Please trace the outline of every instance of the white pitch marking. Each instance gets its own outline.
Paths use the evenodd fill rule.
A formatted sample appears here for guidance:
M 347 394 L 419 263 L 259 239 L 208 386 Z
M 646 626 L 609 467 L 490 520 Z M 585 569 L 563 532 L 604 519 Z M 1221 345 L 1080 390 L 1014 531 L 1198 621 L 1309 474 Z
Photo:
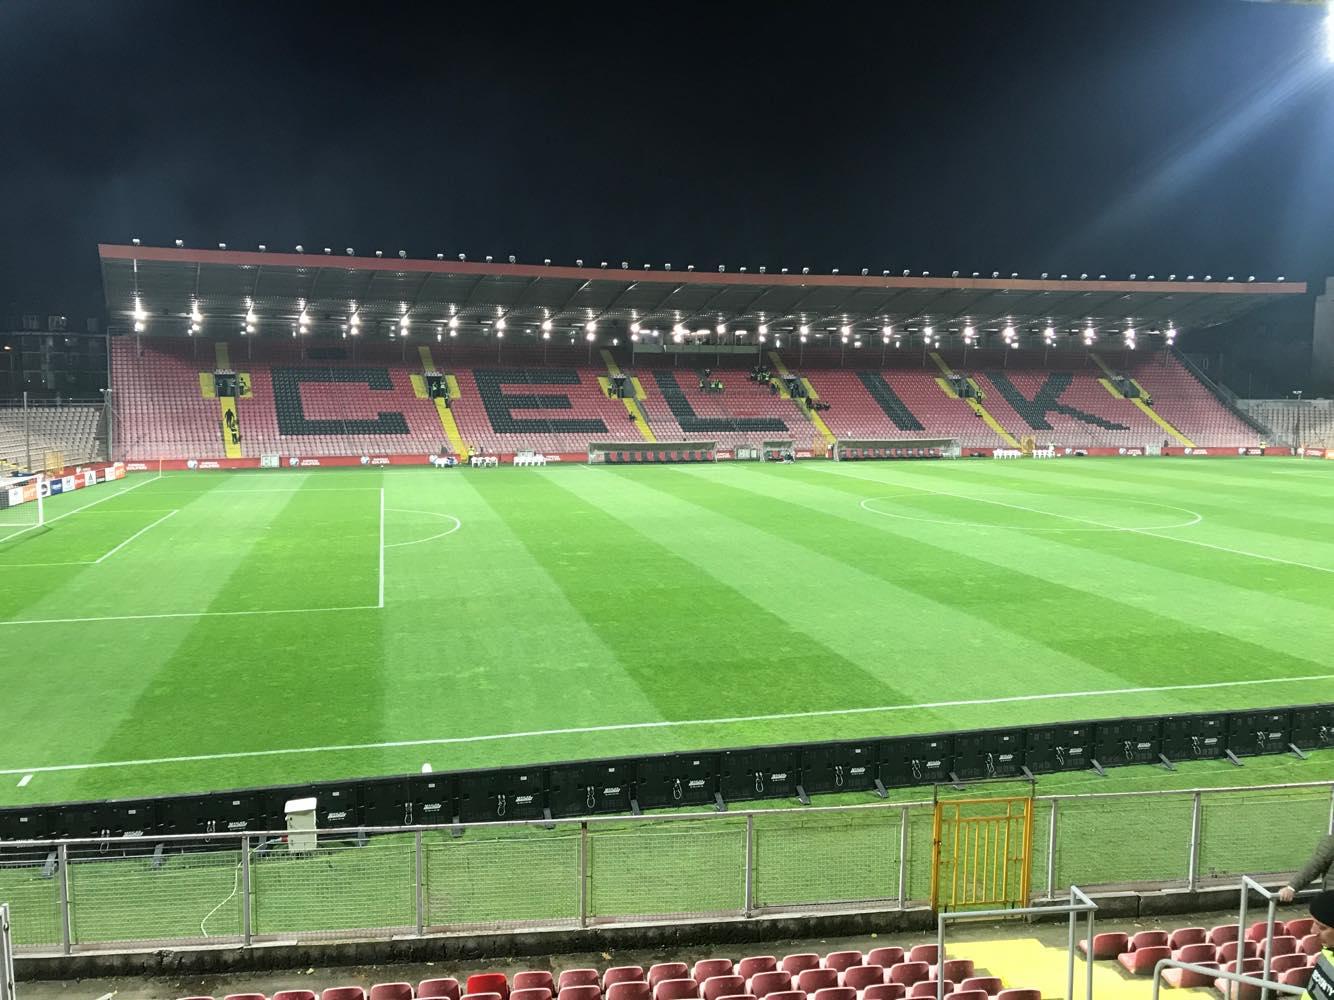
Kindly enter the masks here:
M 379 570 L 378 607 L 382 609 L 385 605 L 385 494 L 382 487 L 379 492 Z
M 1060 700 L 1293 683 L 1307 683 L 1334 680 L 1334 674 L 1316 675 L 1038 694 L 881 706 L 689 720 L 667 720 L 457 737 L 445 737 L 383 742 L 258 750 L 132 760 L 0 769 L 0 775 L 57 772 L 177 764 L 264 757 L 478 743 L 517 739 L 696 726 L 710 726 L 963 707 Z
M 85 511 L 99 504 L 126 494 L 142 486 L 162 478 L 160 472 L 159 475 L 142 481 L 125 489 L 112 493 L 74 509 L 46 520 L 45 524 L 48 525 L 65 518 Z M 34 524 L 0 537 L 0 543 L 32 530 L 39 526 Z
M 1228 547 L 1193 539 L 1157 534 L 1155 530 L 1124 527 L 1117 530 L 1180 543 L 1194 545 L 1238 555 L 1325 573 L 1334 573 L 1334 568 L 1305 563 Z M 912 484 L 895 481 L 892 485 L 901 486 L 930 494 L 990 504 L 1073 520 L 1106 528 L 1117 527 L 1067 515 L 1062 515 L 1001 501 L 980 498 L 934 490 Z
M 381 610 L 377 605 L 313 608 L 273 609 L 226 611 L 183 612 L 84 617 L 14 620 L 0 620 L 0 627 L 53 624 L 90 623 L 124 621 L 193 618 L 221 616 L 234 617 L 256 615 L 269 615 Z
M 877 509 L 867 504 L 878 500 L 903 498 L 914 494 L 894 495 L 864 498 L 859 504 L 862 509 L 885 516 L 923 523 L 939 524 L 952 527 L 1003 528 L 1009 530 L 1049 533 L 1099 531 L 1125 531 L 1136 530 L 1145 531 L 1164 530 L 1194 526 L 1203 520 L 1203 516 L 1189 509 L 1152 502 L 1119 498 L 1122 502 L 1179 511 L 1191 515 L 1191 520 L 1176 524 L 1140 529 L 1133 529 L 1117 526 L 1109 526 L 1079 518 L 1027 508 L 1019 508 L 1045 514 L 1052 517 L 1063 518 L 1090 525 L 1086 528 L 1039 528 L 1016 525 L 1002 525 L 965 521 L 954 521 L 896 514 Z M 1061 499 L 1080 499 L 1066 496 Z
M 178 510 L 173 510 L 136 532 L 99 558 L 93 561 L 93 564 L 99 564 L 120 550 L 152 528 L 162 523 L 180 511 Z
M 461 528 L 462 524 L 460 519 L 452 515 L 435 512 L 415 510 L 397 509 L 390 508 L 389 512 L 427 515 L 454 521 L 454 527 L 446 531 L 420 539 L 385 544 L 384 548 L 406 546 L 420 544 L 448 536 Z
M 22 788 L 27 786 L 35 775 L 32 773 L 26 773 L 19 781 L 17 787 Z

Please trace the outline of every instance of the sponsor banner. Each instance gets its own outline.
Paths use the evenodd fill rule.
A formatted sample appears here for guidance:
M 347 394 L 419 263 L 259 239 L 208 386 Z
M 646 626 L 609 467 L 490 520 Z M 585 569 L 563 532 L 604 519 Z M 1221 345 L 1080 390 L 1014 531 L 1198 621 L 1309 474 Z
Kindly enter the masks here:
M 98 481 L 96 470 L 89 469 L 83 471 L 81 486 L 86 487 L 90 487 L 96 485 Z
M 64 480 L 60 479 L 55 479 L 43 482 L 43 496 L 52 496 L 61 494 L 64 490 Z
M 10 488 L 7 492 L 7 507 L 14 507 L 24 503 L 26 499 L 24 495 L 24 491 L 22 487 Z
M 72 476 L 66 476 L 61 478 L 62 487 L 62 491 L 67 493 L 75 491 L 78 487 L 76 484 L 76 477 Z
M 149 470 L 149 466 L 143 462 L 130 462 L 125 463 L 125 467 L 128 471 L 145 472 Z
M 795 452 L 795 457 L 799 459 L 809 459 L 814 457 L 812 452 L 808 450 L 802 451 L 800 450 Z
M 732 452 L 719 450 L 715 454 L 716 460 L 732 460 L 734 456 Z

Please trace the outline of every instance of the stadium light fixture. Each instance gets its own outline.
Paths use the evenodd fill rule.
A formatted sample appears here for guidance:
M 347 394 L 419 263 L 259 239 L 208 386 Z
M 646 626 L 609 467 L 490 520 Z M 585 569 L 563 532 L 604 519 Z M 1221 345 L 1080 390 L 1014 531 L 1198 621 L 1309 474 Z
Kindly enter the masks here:
M 451 331 L 456 331 L 459 326 L 459 320 L 457 316 L 453 316 L 448 320 L 448 325 Z
M 131 240 L 132 245 L 137 247 L 141 245 L 141 240 L 137 237 L 132 237 Z
M 673 342 L 679 344 L 683 342 L 683 335 L 679 330 L 673 334 Z
M 597 324 L 595 320 L 589 320 L 585 325 L 585 330 L 587 331 L 588 337 L 591 340 L 597 328 Z
M 248 309 L 245 319 L 247 326 L 252 326 L 258 321 L 253 309 Z
M 146 324 L 142 321 L 136 321 L 134 324 L 134 329 L 136 333 L 143 333 L 146 328 Z
M 191 310 L 191 321 L 196 324 L 202 322 L 203 316 L 199 309 L 197 302 L 193 302 Z
M 807 343 L 807 335 L 803 332 L 800 337 L 800 342 L 803 344 Z
M 800 327 L 800 334 L 804 336 L 809 334 L 810 330 L 809 325 L 803 324 Z
M 639 333 L 641 328 L 640 324 L 636 321 L 630 325 L 630 331 L 635 334 Z
M 1054 328 L 1049 324 L 1044 330 L 1044 337 L 1049 343 L 1055 341 L 1055 333 Z
M 761 336 L 767 335 L 769 331 L 769 327 L 768 324 L 759 324 L 758 331 Z
M 499 341 L 499 339 L 503 339 L 505 334 L 503 330 L 497 329 L 496 332 L 496 337 Z
M 181 239 L 177 239 L 174 241 L 176 248 L 184 248 L 184 241 Z
M 507 325 L 505 320 L 502 316 L 495 321 L 495 328 L 499 331 L 504 331 Z
M 719 335 L 725 335 L 727 332 L 727 328 L 725 324 L 719 323 L 716 327 L 716 333 Z
M 542 340 L 549 340 L 551 335 L 549 329 L 544 328 L 542 334 Z
M 549 334 L 553 327 L 553 322 L 549 319 L 547 319 L 542 322 L 541 327 L 542 331 Z

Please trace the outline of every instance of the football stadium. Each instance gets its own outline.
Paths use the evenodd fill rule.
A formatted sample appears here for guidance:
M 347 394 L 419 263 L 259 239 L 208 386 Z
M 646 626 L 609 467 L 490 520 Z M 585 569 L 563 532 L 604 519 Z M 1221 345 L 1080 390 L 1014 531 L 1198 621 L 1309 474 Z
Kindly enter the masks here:
M 1106 1000 L 1334 998 L 1334 789 L 1334 296 L 1316 248 L 1303 276 L 1178 273 L 748 265 L 237 242 L 101 235 L 82 247 L 96 262 L 97 321 L 25 314 L 0 336 L 0 999 L 359 1000 Z M 1257 5 L 1256 18 L 1314 13 L 1299 5 Z M 1334 53 L 1334 8 L 1321 23 Z

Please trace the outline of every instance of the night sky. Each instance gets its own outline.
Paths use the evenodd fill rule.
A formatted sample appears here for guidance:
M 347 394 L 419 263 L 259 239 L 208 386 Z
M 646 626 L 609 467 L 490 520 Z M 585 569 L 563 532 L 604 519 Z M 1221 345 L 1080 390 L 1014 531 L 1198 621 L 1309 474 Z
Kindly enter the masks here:
M 100 312 L 96 243 L 129 241 L 251 248 L 325 247 L 542 259 L 743 266 L 1093 274 L 1236 273 L 1311 279 L 1334 272 L 1334 70 L 1321 53 L 1320 8 L 1217 0 L 1090 0 L 789 5 L 597 5 L 324 3 L 181 0 L 0 0 L 0 312 Z

